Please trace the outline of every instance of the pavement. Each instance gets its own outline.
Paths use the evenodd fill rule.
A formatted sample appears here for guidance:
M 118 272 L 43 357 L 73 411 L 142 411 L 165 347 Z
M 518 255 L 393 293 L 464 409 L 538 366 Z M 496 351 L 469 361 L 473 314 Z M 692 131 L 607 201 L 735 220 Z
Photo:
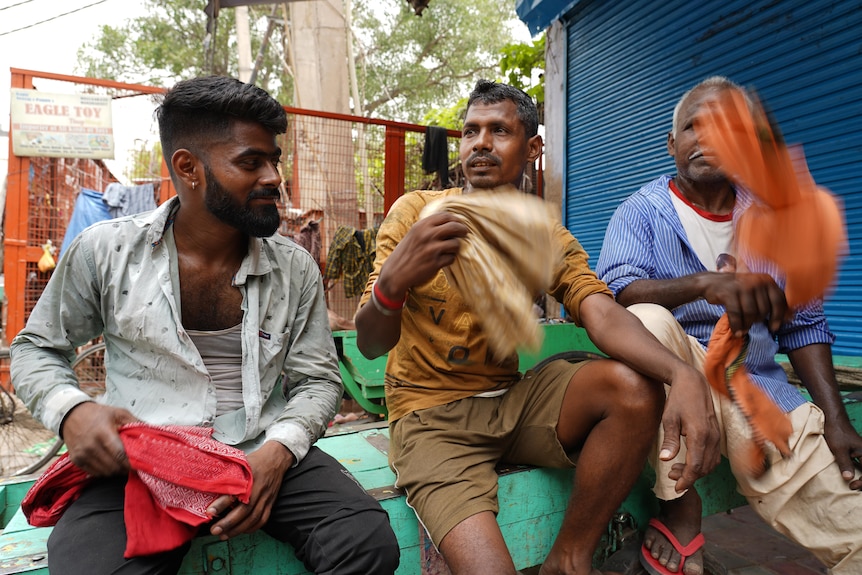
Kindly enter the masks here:
M 746 505 L 727 512 L 708 516 L 703 519 L 702 528 L 706 541 L 705 548 L 705 565 L 706 575 L 827 575 L 827 568 L 809 552 L 769 527 Z M 639 564 L 640 541 L 633 541 L 615 554 L 602 566 L 603 570 L 614 571 L 630 575 L 649 575 Z M 525 571 L 525 575 L 534 575 L 538 573 L 538 569 Z
M 775 531 L 763 522 L 748 505 L 728 512 L 708 516 L 703 520 L 702 529 L 706 539 L 705 550 L 721 562 L 727 570 L 727 575 L 824 575 L 828 573 L 827 568 L 809 552 Z

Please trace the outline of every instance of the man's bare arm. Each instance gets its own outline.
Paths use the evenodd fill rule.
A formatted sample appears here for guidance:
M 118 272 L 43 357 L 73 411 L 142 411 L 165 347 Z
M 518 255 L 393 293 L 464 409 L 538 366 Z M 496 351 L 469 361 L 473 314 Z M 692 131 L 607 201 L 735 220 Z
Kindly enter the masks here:
M 771 332 L 777 331 L 783 323 L 792 319 L 793 310 L 788 307 L 783 291 L 768 274 L 713 272 L 703 272 L 666 280 L 642 279 L 636 280 L 619 292 L 616 299 L 623 307 L 638 303 L 655 303 L 671 310 L 681 305 L 702 299 L 712 304 L 724 306 L 733 332 L 740 337 L 755 323 L 766 322 Z
M 851 423 L 840 395 L 832 360 L 831 347 L 826 344 L 812 344 L 789 352 L 788 356 L 796 374 L 809 392 L 815 404 L 823 410 L 825 418 L 825 439 L 835 457 L 844 478 L 849 481 L 853 479 L 855 467 L 862 469 L 862 439 Z M 862 490 L 862 479 L 850 482 L 850 489 Z

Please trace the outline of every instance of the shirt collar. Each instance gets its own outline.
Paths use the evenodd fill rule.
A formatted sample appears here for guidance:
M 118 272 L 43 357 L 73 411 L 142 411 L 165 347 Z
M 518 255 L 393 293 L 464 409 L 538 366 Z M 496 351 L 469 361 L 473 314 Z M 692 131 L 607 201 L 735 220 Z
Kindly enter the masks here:
M 260 276 L 271 272 L 274 267 L 269 255 L 268 240 L 265 238 L 249 237 L 249 243 L 246 257 L 243 260 L 233 280 L 234 285 L 240 285 L 245 284 L 248 276 Z M 154 250 L 160 246 L 167 230 L 173 222 L 173 217 L 180 205 L 178 197 L 174 196 L 165 202 L 156 210 L 141 215 L 136 221 L 140 226 L 149 226 L 147 237 L 148 242 Z

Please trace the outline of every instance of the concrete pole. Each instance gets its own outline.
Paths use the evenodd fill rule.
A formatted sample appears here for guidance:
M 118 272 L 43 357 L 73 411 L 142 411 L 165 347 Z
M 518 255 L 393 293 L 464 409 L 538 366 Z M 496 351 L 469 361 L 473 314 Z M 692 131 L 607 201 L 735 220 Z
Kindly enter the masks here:
M 252 70 L 252 57 L 249 24 L 249 17 L 248 6 L 236 6 L 235 11 L 236 29 L 238 53 L 239 80 L 243 82 L 248 82 L 250 78 Z

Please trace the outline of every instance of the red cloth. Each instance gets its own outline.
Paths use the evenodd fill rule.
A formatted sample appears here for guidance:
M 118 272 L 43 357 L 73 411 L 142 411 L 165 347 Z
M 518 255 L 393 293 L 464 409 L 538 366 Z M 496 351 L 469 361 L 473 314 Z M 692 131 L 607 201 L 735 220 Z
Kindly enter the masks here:
M 252 474 L 244 452 L 212 439 L 213 429 L 188 426 L 155 426 L 138 422 L 122 426 L 119 431 L 131 468 L 125 490 L 124 516 L 127 534 L 126 558 L 162 552 L 177 548 L 192 539 L 200 525 L 211 519 L 205 510 L 212 501 L 222 495 L 235 495 L 243 504 L 249 501 L 252 485 Z M 68 506 L 78 498 L 85 487 L 93 478 L 72 463 L 67 453 L 49 467 L 28 492 L 20 505 L 31 526 L 42 527 L 55 525 Z

